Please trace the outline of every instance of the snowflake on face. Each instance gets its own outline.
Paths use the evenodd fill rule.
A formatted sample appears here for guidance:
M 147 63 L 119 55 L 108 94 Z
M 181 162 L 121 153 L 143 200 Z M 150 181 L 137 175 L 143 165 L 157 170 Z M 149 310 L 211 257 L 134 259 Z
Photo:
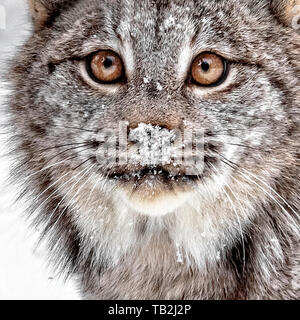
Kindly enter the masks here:
M 151 165 L 153 166 L 161 164 L 167 164 L 171 163 L 172 148 L 172 144 L 174 141 L 176 136 L 174 131 L 155 126 L 148 124 L 141 123 L 136 129 L 131 130 L 129 137 L 130 141 L 134 141 L 136 143 L 137 149 L 131 160 L 141 165 Z

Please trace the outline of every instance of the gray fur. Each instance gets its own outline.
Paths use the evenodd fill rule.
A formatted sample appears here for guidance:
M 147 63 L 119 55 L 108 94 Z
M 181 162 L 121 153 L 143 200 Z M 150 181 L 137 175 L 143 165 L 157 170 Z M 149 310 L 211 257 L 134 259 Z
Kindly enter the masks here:
M 8 109 L 16 166 L 11 175 L 22 184 L 23 192 L 30 200 L 29 211 L 35 218 L 35 223 L 43 227 L 42 236 L 47 238 L 51 259 L 64 274 L 76 277 L 84 298 L 101 299 L 299 299 L 299 156 L 300 48 L 299 35 L 288 24 L 283 24 L 277 9 L 286 6 L 271 1 L 161 0 L 80 0 L 74 1 L 50 0 L 41 14 L 34 13 L 36 31 L 15 57 L 9 76 L 13 90 Z M 205 128 L 207 149 L 212 145 L 214 167 L 226 181 L 220 190 L 215 170 L 207 165 L 204 177 L 193 183 L 194 200 L 164 216 L 143 215 L 130 208 L 123 209 L 118 196 L 121 182 L 104 179 L 105 169 L 94 162 L 95 146 L 88 148 L 52 147 L 97 140 L 97 132 L 103 128 L 115 128 L 120 120 L 127 120 L 132 127 L 141 122 L 173 129 L 181 128 L 183 118 L 196 128 Z M 102 48 L 104 44 L 117 44 L 117 51 L 126 43 L 133 54 L 133 68 L 128 71 L 128 82 L 113 95 L 86 82 L 80 71 L 80 65 L 85 56 Z M 191 47 L 194 55 L 202 51 L 215 51 L 231 60 L 230 76 L 223 85 L 205 92 L 186 83 L 186 76 L 178 77 L 178 65 L 183 49 Z M 90 167 L 92 163 L 96 164 L 71 192 L 73 199 L 68 194 L 75 182 L 67 183 L 67 179 Z M 174 182 L 170 182 L 173 191 L 162 191 L 171 196 L 187 192 Z M 61 165 L 44 169 L 61 160 Z M 176 257 L 181 251 L 183 256 L 182 262 Z M 97 178 L 101 187 L 93 188 Z M 135 189 L 125 184 L 131 193 Z M 190 67 L 186 60 L 186 74 Z M 85 181 L 85 186 L 76 194 Z

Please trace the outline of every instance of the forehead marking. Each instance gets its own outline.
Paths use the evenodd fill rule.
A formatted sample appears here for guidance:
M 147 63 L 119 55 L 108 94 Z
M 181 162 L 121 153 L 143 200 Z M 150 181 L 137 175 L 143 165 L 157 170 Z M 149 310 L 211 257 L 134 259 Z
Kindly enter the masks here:
M 134 56 L 132 46 L 130 42 L 126 40 L 121 47 L 121 53 L 124 60 L 124 64 L 127 72 L 128 74 L 132 74 L 134 71 L 135 65 L 134 60 Z
M 188 43 L 186 43 L 183 47 L 179 55 L 177 68 L 177 72 L 180 79 L 183 78 L 185 78 L 188 71 L 189 67 L 191 63 L 192 55 L 192 51 Z

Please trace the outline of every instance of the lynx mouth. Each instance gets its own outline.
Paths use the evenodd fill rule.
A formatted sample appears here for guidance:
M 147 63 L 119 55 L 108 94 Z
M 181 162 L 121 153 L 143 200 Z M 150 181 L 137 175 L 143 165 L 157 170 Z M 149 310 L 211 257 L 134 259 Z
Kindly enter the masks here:
M 119 180 L 124 182 L 128 181 L 133 181 L 138 182 L 138 181 L 147 179 L 151 180 L 155 180 L 159 179 L 165 182 L 175 181 L 179 182 L 180 181 L 185 182 L 197 180 L 201 177 L 198 175 L 188 175 L 183 172 L 176 172 L 167 170 L 161 167 L 151 167 L 147 168 L 144 168 L 140 170 L 120 172 L 116 172 L 108 176 L 111 179 Z
M 197 167 L 193 166 L 177 165 L 173 163 L 156 165 L 140 165 L 136 164 L 130 165 L 131 164 L 115 166 L 107 168 L 105 176 L 110 179 L 121 183 L 124 185 L 128 185 L 133 184 L 138 187 L 145 184 L 151 185 L 170 186 L 186 185 L 195 184 L 202 180 L 206 177 L 210 175 L 210 169 L 208 163 L 217 161 L 215 160 L 217 159 L 205 156 L 203 163 Z
M 110 178 L 116 182 L 121 195 L 121 199 L 131 208 L 140 213 L 152 216 L 157 216 L 164 215 L 175 210 L 186 202 L 190 195 L 196 187 L 201 176 L 195 175 L 189 175 L 182 171 L 182 168 L 177 168 L 177 170 L 166 168 L 162 166 L 156 166 L 154 167 L 147 167 L 137 170 L 128 170 L 111 174 Z

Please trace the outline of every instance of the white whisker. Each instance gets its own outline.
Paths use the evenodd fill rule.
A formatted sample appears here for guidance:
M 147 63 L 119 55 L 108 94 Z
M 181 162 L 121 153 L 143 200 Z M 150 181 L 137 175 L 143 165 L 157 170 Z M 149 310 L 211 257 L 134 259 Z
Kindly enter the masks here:
M 259 188 L 267 195 L 286 213 L 289 218 L 290 216 L 290 215 L 286 209 L 280 204 L 278 200 L 274 197 L 266 190 L 252 179 L 248 176 L 240 172 L 248 181 L 253 183 Z M 298 229 L 297 234 L 299 231 L 299 227 L 293 219 L 292 220 L 292 221 L 296 228 L 297 231 Z
M 36 172 L 33 173 L 26 177 L 27 178 L 23 181 L 25 182 L 30 178 L 33 176 L 38 174 L 48 169 L 58 165 L 66 162 L 66 160 L 61 160 L 63 161 L 60 161 L 51 165 L 45 167 L 41 169 Z
M 34 212 L 38 210 L 40 208 L 52 197 L 67 184 L 74 179 L 85 170 L 84 168 L 84 170 L 79 172 L 79 173 L 74 176 L 73 176 L 61 185 L 45 199 L 34 211 Z M 39 195 L 37 199 L 39 199 L 42 194 L 44 193 L 67 175 L 71 173 L 69 172 L 68 172 L 65 174 L 53 183 L 45 190 Z
M 88 204 L 92 194 L 93 194 L 94 191 L 99 181 L 99 179 L 96 179 L 96 181 L 93 186 L 93 187 L 90 191 L 89 195 L 83 207 L 86 207 Z M 96 176 L 96 172 L 95 174 L 94 172 L 93 177 Z
M 262 183 L 269 189 L 275 193 L 291 210 L 298 216 L 299 216 L 299 213 L 297 213 L 283 197 L 279 194 L 270 186 L 261 179 L 247 170 L 243 168 L 241 169 L 247 172 L 247 173 Z
M 81 174 L 82 174 L 79 179 L 75 182 L 65 195 L 63 197 L 52 212 L 49 217 L 49 221 L 50 221 L 52 217 L 58 208 L 68 195 L 74 188 L 79 182 L 91 169 L 95 164 L 94 165 L 87 169 L 84 169 L 79 172 L 74 178 Z M 72 180 L 72 179 L 68 181 L 65 184 Z M 60 187 L 61 188 L 63 185 Z M 52 227 L 51 228 L 52 230 Z
M 58 218 L 51 228 L 51 229 L 55 227 L 55 226 L 61 217 L 68 208 L 71 203 L 83 188 L 91 179 L 93 176 L 92 174 L 80 187 L 76 192 L 73 197 L 69 200 L 68 204 L 66 205 L 64 209 L 60 214 Z M 87 173 L 91 171 L 96 165 L 97 164 L 95 164 L 91 166 L 88 171 L 86 171 L 82 177 L 76 182 L 65 196 L 72 190 L 74 189 L 74 188 L 79 182 L 83 177 L 85 177 Z M 62 198 L 62 200 L 61 203 L 63 200 Z
M 232 200 L 224 188 L 220 185 L 221 188 L 230 202 L 235 214 L 239 225 L 240 233 L 242 241 L 243 255 L 243 273 L 245 269 L 245 245 L 243 232 L 241 222 L 239 216 L 237 212 L 234 204 Z M 226 186 L 228 187 L 232 194 L 236 199 L 239 203 L 245 215 L 245 211 L 242 206 L 240 200 L 236 197 L 234 193 L 228 184 L 225 181 Z M 215 170 L 218 175 L 219 173 L 215 166 L 211 163 L 210 164 Z

